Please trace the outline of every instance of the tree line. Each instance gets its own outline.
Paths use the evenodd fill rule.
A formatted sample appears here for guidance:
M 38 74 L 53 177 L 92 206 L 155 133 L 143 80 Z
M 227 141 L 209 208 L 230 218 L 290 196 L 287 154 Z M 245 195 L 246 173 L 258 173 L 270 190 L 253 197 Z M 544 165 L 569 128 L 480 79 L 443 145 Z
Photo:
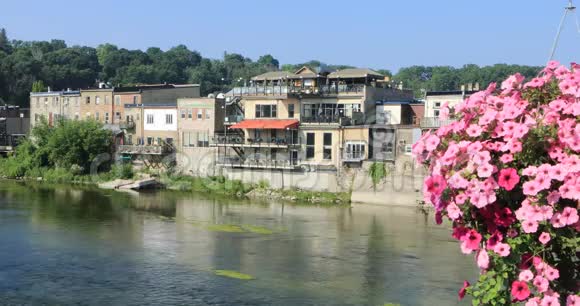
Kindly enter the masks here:
M 180 83 L 200 83 L 203 94 L 226 91 L 233 87 L 247 83 L 251 77 L 268 71 L 283 70 L 292 71 L 306 65 L 312 68 L 341 69 L 352 67 L 347 65 L 328 65 L 316 60 L 298 64 L 286 64 L 281 66 L 278 60 L 269 54 L 261 56 L 255 61 L 240 54 L 225 53 L 221 59 L 204 58 L 200 53 L 180 44 L 166 51 L 153 47 L 144 50 L 130 50 L 110 44 L 102 44 L 95 48 L 86 46 L 69 46 L 62 40 L 40 41 L 31 41 L 9 40 L 5 29 L 0 29 L 0 104 L 28 105 L 29 95 L 34 85 L 37 90 L 45 85 L 50 86 L 52 90 L 87 88 L 95 85 L 97 80 L 109 83 L 114 86 L 139 84 Z M 483 87 L 494 81 L 499 81 L 518 71 L 528 77 L 538 74 L 540 67 L 535 67 L 500 64 L 492 66 L 480 67 L 476 65 L 466 65 L 460 68 L 445 66 L 428 67 L 416 66 L 400 69 L 394 76 L 389 70 L 383 69 L 376 70 L 390 77 L 398 84 L 402 82 L 404 87 L 415 91 L 418 97 L 426 90 L 454 90 L 467 83 L 480 83 Z

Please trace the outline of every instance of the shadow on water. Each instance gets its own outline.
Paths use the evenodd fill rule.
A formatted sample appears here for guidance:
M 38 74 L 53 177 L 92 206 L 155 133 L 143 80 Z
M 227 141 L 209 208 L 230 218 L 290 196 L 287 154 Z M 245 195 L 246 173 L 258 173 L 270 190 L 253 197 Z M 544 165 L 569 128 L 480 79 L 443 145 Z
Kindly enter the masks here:
M 449 240 L 449 230 L 437 226 L 413 209 L 362 205 L 352 207 L 312 206 L 230 199 L 211 195 L 164 191 L 133 194 L 99 190 L 89 187 L 72 187 L 10 182 L 0 182 L 0 258 L 0 301 L 10 304 L 167 305 L 292 305 L 313 304 L 336 305 L 382 305 L 388 302 L 404 305 L 455 305 L 457 289 L 464 279 L 471 279 L 476 275 L 471 258 L 460 255 L 456 243 Z

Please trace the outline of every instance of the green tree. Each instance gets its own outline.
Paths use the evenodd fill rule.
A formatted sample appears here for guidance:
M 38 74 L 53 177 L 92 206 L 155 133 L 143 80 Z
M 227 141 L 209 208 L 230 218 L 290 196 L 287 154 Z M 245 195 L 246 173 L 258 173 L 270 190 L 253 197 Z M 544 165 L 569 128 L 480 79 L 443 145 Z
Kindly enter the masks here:
M 38 81 L 33 82 L 32 87 L 32 92 L 45 92 L 46 90 L 46 86 L 45 86 L 43 81 L 42 80 L 38 80 Z

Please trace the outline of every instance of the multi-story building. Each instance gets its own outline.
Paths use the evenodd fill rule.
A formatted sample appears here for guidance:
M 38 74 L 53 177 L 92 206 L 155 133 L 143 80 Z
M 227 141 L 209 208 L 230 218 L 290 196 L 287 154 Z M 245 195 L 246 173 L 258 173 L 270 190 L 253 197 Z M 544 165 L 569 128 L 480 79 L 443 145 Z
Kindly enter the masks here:
M 224 117 L 225 102 L 221 96 L 217 98 L 186 98 L 178 99 L 177 105 L 178 121 L 179 146 L 177 150 L 176 163 L 180 170 L 184 173 L 200 176 L 215 174 L 215 167 L 217 147 L 210 147 L 210 142 L 216 132 L 223 133 L 224 129 L 223 121 Z
M 450 108 L 464 101 L 468 97 L 479 90 L 479 84 L 470 84 L 462 86 L 461 90 L 449 91 L 434 91 L 426 92 L 425 99 L 425 108 L 424 117 L 421 121 L 421 128 L 426 129 L 437 128 L 450 122 L 448 119 L 444 120 L 440 119 L 440 110 L 446 102 Z
M 304 67 L 294 73 L 286 72 L 271 72 L 252 78 L 250 86 L 235 88 L 228 94 L 226 106 L 228 115 L 226 122 L 229 127 L 224 135 L 217 135 L 212 145 L 221 148 L 219 156 L 219 164 L 225 167 L 264 169 L 338 169 L 344 162 L 359 161 L 368 158 L 369 142 L 368 125 L 376 121 L 376 101 L 384 101 L 404 99 L 412 99 L 412 92 L 395 89 L 388 86 L 383 75 L 369 69 L 346 69 L 333 72 L 317 71 Z
M 66 90 L 68 91 L 53 91 L 33 93 L 30 94 L 30 111 L 31 125 L 33 126 L 43 118 L 51 125 L 60 118 L 73 119 L 79 119 L 80 115 L 80 110 L 81 96 L 80 91 Z
M 108 88 L 105 84 L 100 84 L 99 88 L 81 89 L 80 94 L 81 94 L 80 111 L 80 119 L 92 119 L 107 124 L 112 124 L 114 115 L 113 104 L 113 88 Z

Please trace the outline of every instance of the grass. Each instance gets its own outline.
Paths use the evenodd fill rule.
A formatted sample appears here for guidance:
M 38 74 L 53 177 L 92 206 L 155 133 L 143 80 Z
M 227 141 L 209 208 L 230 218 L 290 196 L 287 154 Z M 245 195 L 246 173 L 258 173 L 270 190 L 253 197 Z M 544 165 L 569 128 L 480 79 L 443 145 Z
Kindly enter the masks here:
M 241 273 L 236 271 L 226 270 L 215 270 L 214 273 L 219 276 L 223 276 L 225 277 L 243 280 L 251 280 L 255 279 L 254 277 L 248 274 Z
M 251 225 L 242 225 L 242 228 L 249 232 L 256 233 L 256 234 L 269 235 L 273 234 L 274 232 L 273 230 L 263 227 Z
M 293 188 L 295 189 L 281 190 L 282 195 L 286 197 L 291 197 L 300 202 L 314 202 L 324 204 L 345 203 L 350 203 L 350 194 L 347 192 L 335 192 L 337 193 L 327 192 L 307 191 Z
M 206 227 L 206 229 L 210 231 L 221 232 L 236 233 L 240 233 L 244 232 L 244 229 L 237 225 L 227 224 L 213 224 Z

